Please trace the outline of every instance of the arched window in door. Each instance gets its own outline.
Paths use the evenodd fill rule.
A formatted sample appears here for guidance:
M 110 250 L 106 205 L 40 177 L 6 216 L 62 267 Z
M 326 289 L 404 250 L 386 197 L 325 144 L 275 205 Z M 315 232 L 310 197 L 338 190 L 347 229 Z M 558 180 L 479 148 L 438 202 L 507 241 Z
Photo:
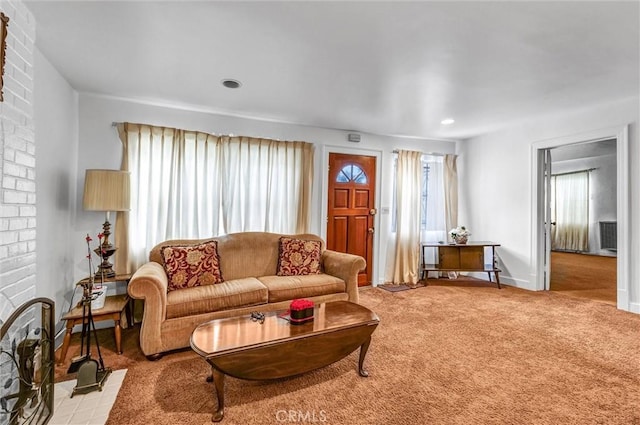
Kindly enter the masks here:
M 367 184 L 367 177 L 365 173 L 358 165 L 352 164 L 346 164 L 338 173 L 336 177 L 336 182 L 343 183 L 354 182 L 357 184 Z

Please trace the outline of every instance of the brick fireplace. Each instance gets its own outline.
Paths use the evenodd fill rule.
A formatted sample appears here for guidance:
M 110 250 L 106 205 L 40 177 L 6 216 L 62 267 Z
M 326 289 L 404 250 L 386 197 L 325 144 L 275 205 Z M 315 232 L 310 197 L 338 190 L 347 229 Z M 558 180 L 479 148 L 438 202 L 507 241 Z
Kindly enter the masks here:
M 6 322 L 20 306 L 36 297 L 36 195 L 35 172 L 34 100 L 34 45 L 36 33 L 35 19 L 22 1 L 0 1 L 0 10 L 9 18 L 6 41 L 3 94 L 5 99 L 0 104 L 0 325 Z M 20 335 L 25 331 L 40 326 L 35 313 L 21 318 L 13 333 Z M 4 385 L 11 380 L 12 369 L 4 354 L 0 361 L 0 383 Z M 6 352 L 12 348 L 8 345 L 17 338 L 10 336 L 2 340 L 2 350 Z M 11 388 L 4 388 L 8 391 L 13 391 L 17 385 L 15 381 Z M 0 415 L 0 423 L 7 419 L 7 415 Z
M 0 304 L 0 320 L 4 320 L 20 305 L 36 296 L 36 203 L 33 87 L 34 83 L 34 44 L 36 33 L 35 19 L 22 1 L 1 1 L 0 8 L 9 19 L 6 43 L 6 60 L 4 72 L 4 101 L 0 103 Z

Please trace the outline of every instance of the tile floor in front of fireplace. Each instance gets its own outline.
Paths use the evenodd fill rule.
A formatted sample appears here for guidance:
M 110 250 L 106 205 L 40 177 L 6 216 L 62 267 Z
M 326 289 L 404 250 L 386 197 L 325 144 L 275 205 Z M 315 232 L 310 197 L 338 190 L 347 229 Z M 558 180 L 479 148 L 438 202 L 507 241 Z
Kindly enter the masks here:
M 108 377 L 102 391 L 95 391 L 85 394 L 78 394 L 71 397 L 72 391 L 78 381 L 73 380 L 56 383 L 54 390 L 54 413 L 49 425 L 105 425 L 110 411 L 114 403 L 123 381 L 126 374 L 127 370 L 115 370 Z

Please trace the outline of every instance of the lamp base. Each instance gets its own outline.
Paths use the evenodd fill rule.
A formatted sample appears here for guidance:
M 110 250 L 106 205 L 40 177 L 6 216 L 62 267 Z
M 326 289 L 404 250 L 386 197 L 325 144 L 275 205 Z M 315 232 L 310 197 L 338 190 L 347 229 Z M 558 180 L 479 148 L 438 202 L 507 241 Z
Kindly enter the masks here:
M 113 264 L 109 262 L 109 258 L 114 254 L 117 248 L 111 247 L 106 248 L 102 248 L 96 248 L 94 251 L 97 255 L 101 257 L 103 261 L 99 266 L 94 276 L 95 280 L 101 280 L 102 277 L 107 278 L 111 278 L 117 276 L 113 268 Z
M 98 270 L 96 272 L 94 276 L 96 281 L 97 281 L 101 280 L 104 275 L 104 278 L 111 278 L 116 276 L 116 274 L 113 268 L 113 265 L 109 263 L 107 267 L 103 267 L 103 265 L 98 266 Z

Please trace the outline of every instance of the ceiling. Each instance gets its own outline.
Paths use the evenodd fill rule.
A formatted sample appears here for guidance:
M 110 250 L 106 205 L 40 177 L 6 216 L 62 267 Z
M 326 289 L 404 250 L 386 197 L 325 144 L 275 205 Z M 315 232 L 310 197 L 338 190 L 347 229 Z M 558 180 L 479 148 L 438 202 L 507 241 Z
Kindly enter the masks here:
M 37 47 L 76 90 L 154 102 L 238 116 L 387 135 L 445 139 L 463 139 L 491 131 L 512 123 L 565 110 L 638 96 L 640 55 L 639 2 L 583 1 L 543 2 L 424 2 L 327 2 L 117 1 L 25 1 L 37 22 Z M 225 77 L 242 81 L 242 87 L 234 90 L 220 85 Z M 445 127 L 440 121 L 452 117 L 456 123 Z
M 615 155 L 617 151 L 617 139 L 609 139 L 607 140 L 584 143 L 573 144 L 552 148 L 551 153 L 552 162 L 559 162 L 573 160 Z

